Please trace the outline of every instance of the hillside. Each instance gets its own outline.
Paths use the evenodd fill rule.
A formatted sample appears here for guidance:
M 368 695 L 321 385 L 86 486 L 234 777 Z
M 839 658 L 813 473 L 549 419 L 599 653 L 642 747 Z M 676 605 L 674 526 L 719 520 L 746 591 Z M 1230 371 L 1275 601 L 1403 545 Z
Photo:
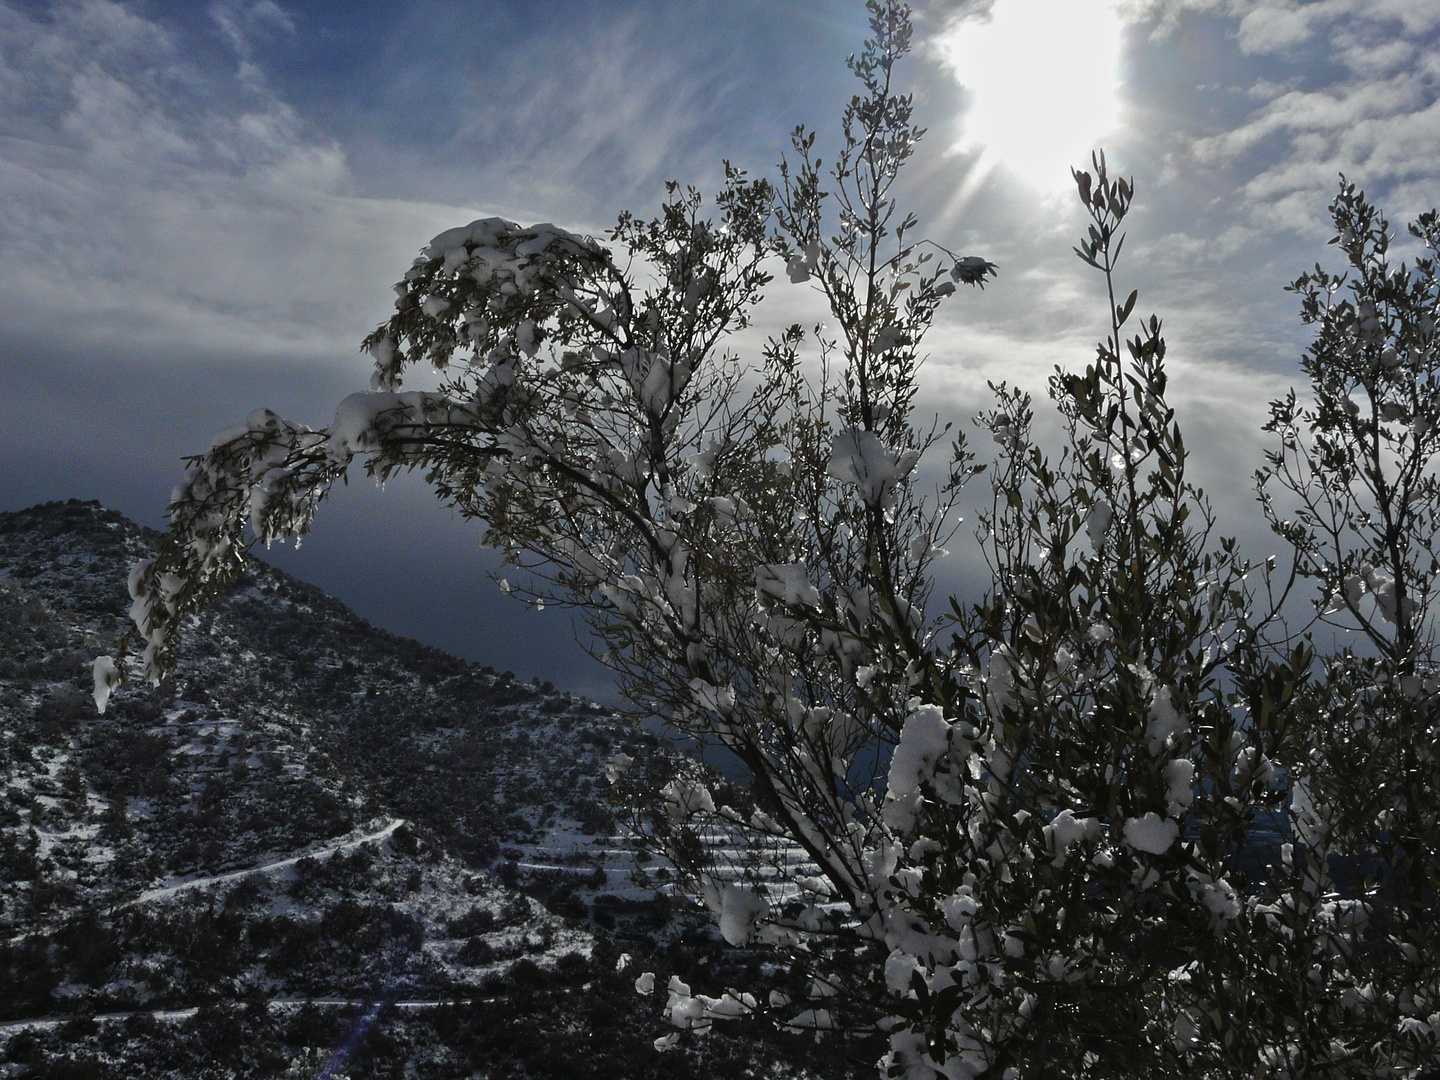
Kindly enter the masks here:
M 740 1030 L 687 1039 L 679 1052 L 656 1053 L 660 1003 L 636 997 L 632 981 L 640 968 L 744 985 L 765 954 L 732 950 L 665 895 L 663 866 L 638 880 L 635 853 L 611 816 L 602 763 L 622 750 L 648 767 L 663 767 L 675 750 L 617 713 L 568 694 L 471 664 L 373 627 L 320 591 L 259 563 L 190 628 L 175 678 L 160 687 L 122 687 L 102 719 L 90 699 L 89 663 L 125 629 L 127 566 L 150 553 L 158 536 L 95 504 L 71 502 L 0 515 L 0 1057 L 0 1076 L 792 1076 L 868 1074 L 875 1056 L 862 1047 Z

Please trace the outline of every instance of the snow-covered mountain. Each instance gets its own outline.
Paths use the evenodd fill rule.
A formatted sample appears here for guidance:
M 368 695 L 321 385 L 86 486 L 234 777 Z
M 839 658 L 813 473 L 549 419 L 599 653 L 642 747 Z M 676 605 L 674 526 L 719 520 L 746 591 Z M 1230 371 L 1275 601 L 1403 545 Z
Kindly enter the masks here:
M 661 769 L 675 749 L 620 715 L 544 684 L 526 683 L 372 627 L 321 591 L 259 563 L 191 627 L 175 678 L 158 688 L 123 686 L 101 718 L 90 698 L 90 659 L 111 649 L 126 626 L 128 565 L 151 554 L 159 536 L 96 504 L 71 501 L 0 515 L 0 1034 L 0 1076 L 784 1076 L 869 1074 L 874 1059 L 865 1048 L 738 1029 L 689 1040 L 679 1052 L 656 1053 L 660 1003 L 634 993 L 639 969 L 742 985 L 768 957 L 726 948 L 704 922 L 687 918 L 665 894 L 663 866 L 638 875 L 636 854 L 611 815 L 602 764 L 618 751 Z

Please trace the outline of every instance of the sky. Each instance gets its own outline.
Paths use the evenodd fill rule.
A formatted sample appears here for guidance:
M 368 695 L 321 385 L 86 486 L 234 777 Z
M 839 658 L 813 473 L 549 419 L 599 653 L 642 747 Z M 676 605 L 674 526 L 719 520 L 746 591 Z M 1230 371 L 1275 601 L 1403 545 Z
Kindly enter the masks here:
M 656 209 L 668 178 L 714 190 L 725 160 L 770 176 L 799 123 L 833 146 L 841 110 L 855 85 L 843 62 L 867 34 L 860 0 L 294 0 L 0 1 L 0 511 L 53 499 L 93 498 L 157 528 L 184 457 L 261 405 L 318 428 L 343 396 L 369 383 L 358 341 L 390 313 L 392 284 L 434 233 L 494 214 L 600 236 L 620 212 Z M 927 339 L 919 411 L 963 424 L 989 401 L 988 381 L 1009 380 L 1043 397 L 1048 374 L 1087 362 L 1106 321 L 1100 283 L 1071 253 L 1082 224 L 1068 170 L 1099 146 L 1138 189 L 1120 279 L 1166 322 L 1172 402 L 1222 529 L 1257 558 L 1274 549 L 1256 513 L 1250 477 L 1262 458 L 1267 402 L 1297 382 L 1307 334 L 1283 285 L 1318 260 L 1334 266 L 1325 210 L 1342 172 L 1402 224 L 1440 202 L 1440 4 L 1432 0 L 930 0 L 917 4 L 915 52 L 898 72 L 928 133 L 899 187 L 932 240 L 1000 264 L 997 282 L 951 300 Z M 334 496 L 300 550 L 270 550 L 264 557 L 335 594 L 374 623 L 516 673 L 609 700 L 608 677 L 578 646 L 566 611 L 536 612 L 499 593 L 478 523 L 457 521 L 413 479 L 377 488 L 359 473 Z M 759 324 L 778 326 L 819 315 L 814 293 L 779 278 Z M 983 584 L 964 532 L 941 573 L 941 588 L 973 599 Z

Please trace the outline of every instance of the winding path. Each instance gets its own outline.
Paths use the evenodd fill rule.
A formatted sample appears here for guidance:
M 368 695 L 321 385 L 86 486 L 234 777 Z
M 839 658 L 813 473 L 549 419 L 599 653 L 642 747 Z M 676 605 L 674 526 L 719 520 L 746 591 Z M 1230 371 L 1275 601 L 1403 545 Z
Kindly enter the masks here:
M 396 817 L 378 831 L 358 836 L 351 836 L 305 852 L 301 854 L 243 869 L 210 876 L 190 879 L 144 891 L 132 899 L 117 906 L 116 910 L 164 899 L 189 890 L 242 879 L 256 873 L 271 873 L 287 869 L 307 858 L 325 858 L 342 851 L 353 849 L 366 843 L 384 841 L 405 821 Z

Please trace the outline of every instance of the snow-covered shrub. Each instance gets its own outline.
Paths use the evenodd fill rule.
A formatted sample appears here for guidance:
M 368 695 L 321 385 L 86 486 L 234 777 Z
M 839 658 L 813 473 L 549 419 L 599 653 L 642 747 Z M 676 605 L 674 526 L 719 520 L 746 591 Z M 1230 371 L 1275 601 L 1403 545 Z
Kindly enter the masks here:
M 1295 844 L 1287 853 L 1284 905 L 1270 916 L 1285 928 L 1287 943 L 1309 941 L 1311 951 L 1273 949 L 1273 976 L 1289 985 L 1288 1009 L 1271 1017 L 1280 1066 L 1294 1075 L 1410 1075 L 1415 1065 L 1440 1060 L 1440 701 L 1436 649 L 1435 575 L 1440 568 L 1440 430 L 1440 216 L 1430 210 L 1408 228 L 1423 250 L 1412 266 L 1392 261 L 1390 224 L 1353 184 L 1343 178 L 1330 210 L 1347 269 L 1337 276 L 1318 266 L 1287 287 L 1300 297 L 1303 322 L 1315 327 L 1315 339 L 1301 361 L 1310 393 L 1275 401 L 1267 429 L 1279 437 L 1257 479 L 1272 527 L 1294 551 L 1296 575 L 1318 585 L 1314 621 L 1339 643 L 1323 661 L 1274 757 L 1294 783 L 1290 808 Z

